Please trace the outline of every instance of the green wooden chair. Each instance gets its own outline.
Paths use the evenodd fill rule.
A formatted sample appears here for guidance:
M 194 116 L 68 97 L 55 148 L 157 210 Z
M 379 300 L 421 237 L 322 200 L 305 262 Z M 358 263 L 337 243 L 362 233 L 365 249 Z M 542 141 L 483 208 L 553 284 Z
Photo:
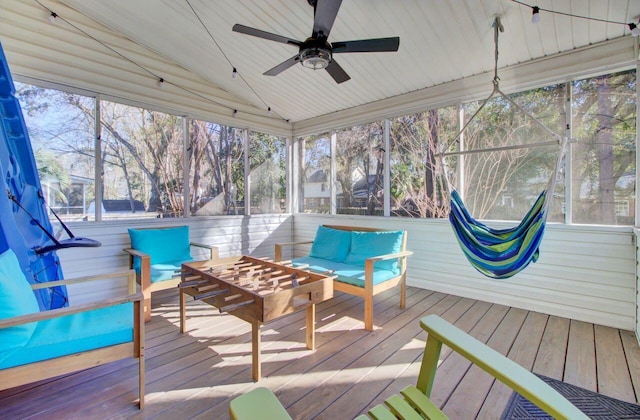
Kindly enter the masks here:
M 432 390 L 441 350 L 443 344 L 447 346 L 487 372 L 535 404 L 556 419 L 587 419 L 589 418 L 555 390 L 535 375 L 516 363 L 435 315 L 429 315 L 421 319 L 421 327 L 429 333 L 416 386 L 408 386 L 397 395 L 390 396 L 385 402 L 372 408 L 365 414 L 360 415 L 356 420 L 375 419 L 379 420 L 394 419 L 444 419 L 448 418 L 429 398 Z M 230 417 L 235 420 L 251 420 L 259 407 L 261 418 L 275 420 L 291 418 L 272 392 L 265 388 L 258 388 L 231 401 L 230 406 Z

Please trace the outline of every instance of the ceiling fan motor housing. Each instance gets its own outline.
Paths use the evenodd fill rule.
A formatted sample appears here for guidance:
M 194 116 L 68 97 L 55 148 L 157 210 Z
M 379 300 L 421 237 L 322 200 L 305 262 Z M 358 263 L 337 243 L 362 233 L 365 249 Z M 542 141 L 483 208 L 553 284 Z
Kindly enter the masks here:
M 331 45 L 320 37 L 316 38 L 311 37 L 306 39 L 300 47 L 299 56 L 301 62 L 303 66 L 316 70 L 323 69 L 327 67 L 331 63 L 332 57 L 332 49 Z

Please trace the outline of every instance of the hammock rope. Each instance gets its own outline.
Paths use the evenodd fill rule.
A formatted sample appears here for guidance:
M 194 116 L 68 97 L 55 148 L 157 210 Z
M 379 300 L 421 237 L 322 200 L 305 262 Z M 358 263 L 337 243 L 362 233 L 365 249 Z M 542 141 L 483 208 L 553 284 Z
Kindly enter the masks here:
M 456 189 L 451 186 L 445 169 L 444 176 L 450 195 L 451 210 L 448 216 L 458 242 L 466 258 L 476 270 L 488 277 L 495 279 L 505 279 L 517 274 L 533 262 L 537 261 L 540 253 L 539 249 L 546 225 L 546 221 L 556 184 L 558 174 L 566 151 L 568 139 L 554 132 L 512 100 L 499 89 L 499 79 L 497 71 L 498 49 L 498 33 L 504 30 L 500 22 L 500 18 L 496 17 L 494 24 L 495 60 L 493 86 L 493 90 L 462 128 L 458 134 L 445 150 L 454 142 L 458 141 L 463 133 L 492 97 L 499 94 L 523 114 L 534 121 L 548 133 L 556 138 L 560 148 L 553 173 L 549 181 L 521 222 L 512 228 L 502 229 L 492 228 L 473 218 L 465 206 L 461 196 Z M 441 154 L 442 159 L 447 155 L 468 153 L 477 151 Z M 508 146 L 504 149 L 514 148 Z

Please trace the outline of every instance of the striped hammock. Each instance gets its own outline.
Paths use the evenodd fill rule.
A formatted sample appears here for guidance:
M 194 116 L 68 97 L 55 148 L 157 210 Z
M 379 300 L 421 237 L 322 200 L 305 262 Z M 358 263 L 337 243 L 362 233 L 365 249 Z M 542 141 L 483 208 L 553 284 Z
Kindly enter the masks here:
M 547 186 L 538 197 L 533 206 L 517 226 L 507 229 L 493 229 L 474 219 L 465 207 L 459 194 L 450 184 L 444 170 L 446 183 L 449 187 L 451 207 L 449 218 L 462 251 L 473 267 L 486 276 L 496 279 L 508 278 L 520 272 L 532 262 L 537 262 L 540 253 L 539 248 L 544 233 L 547 215 L 563 157 L 566 151 L 568 139 L 554 132 L 501 91 L 499 87 L 498 66 L 498 35 L 502 26 L 497 18 L 494 24 L 495 61 L 493 85 L 493 90 L 462 128 L 453 141 L 459 141 L 462 134 L 494 95 L 499 94 L 506 101 L 533 121 L 541 128 L 558 141 L 560 147 L 554 171 Z M 550 143 L 533 143 L 535 144 L 486 149 L 485 151 L 514 148 L 543 146 Z M 482 150 L 444 153 L 440 156 L 474 153 Z M 453 142 L 443 149 L 447 149 Z
M 518 225 L 512 228 L 504 229 L 494 229 L 474 219 L 465 207 L 458 192 L 454 188 L 451 192 L 451 210 L 448 216 L 462 251 L 473 267 L 486 276 L 496 279 L 506 279 L 516 274 L 533 262 L 537 262 L 539 255 L 539 247 L 543 237 L 547 213 L 547 189 L 539 195 L 533 206 Z

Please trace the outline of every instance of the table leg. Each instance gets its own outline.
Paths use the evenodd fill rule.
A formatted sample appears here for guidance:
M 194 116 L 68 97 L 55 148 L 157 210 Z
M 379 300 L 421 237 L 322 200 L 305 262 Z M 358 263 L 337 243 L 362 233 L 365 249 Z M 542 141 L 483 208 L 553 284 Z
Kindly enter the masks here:
M 315 304 L 312 304 L 307 307 L 306 312 L 306 340 L 307 348 L 312 350 L 315 349 Z
M 181 288 L 179 293 L 180 307 L 180 320 L 181 332 L 184 334 L 186 331 L 186 294 Z
M 260 329 L 261 325 L 260 322 L 254 321 L 252 324 L 252 375 L 254 381 L 259 381 L 261 378 L 261 365 L 260 348 L 261 340 Z

